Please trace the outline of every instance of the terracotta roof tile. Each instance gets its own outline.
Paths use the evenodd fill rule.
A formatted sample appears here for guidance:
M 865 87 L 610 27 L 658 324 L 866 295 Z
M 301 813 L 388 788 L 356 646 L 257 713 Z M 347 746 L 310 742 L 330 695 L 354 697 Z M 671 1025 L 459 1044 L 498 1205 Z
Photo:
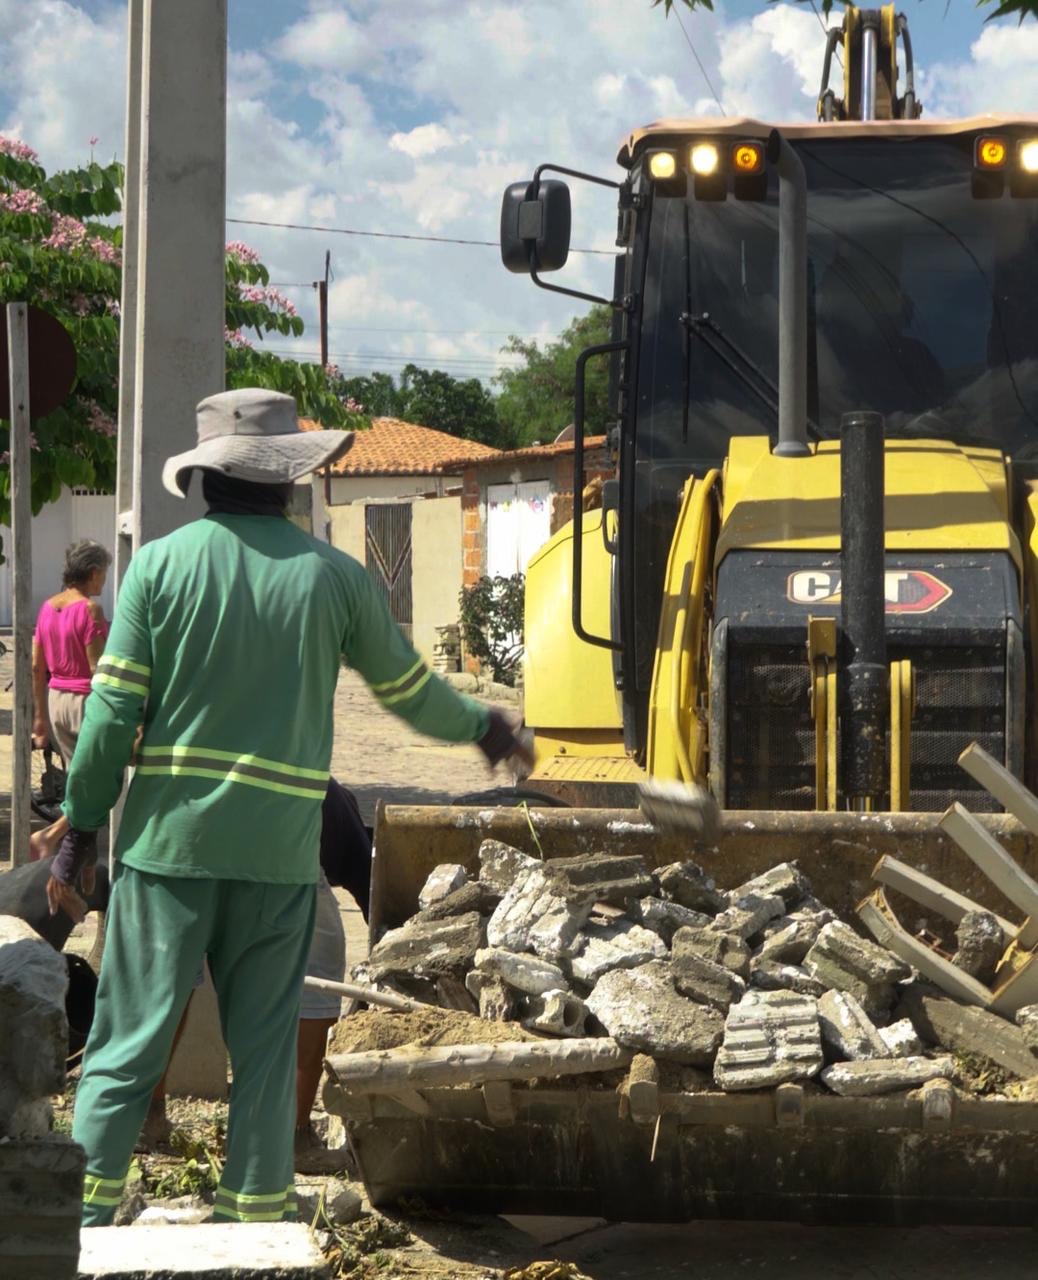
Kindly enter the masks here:
M 370 429 L 357 432 L 354 442 L 347 454 L 332 466 L 332 472 L 338 475 L 385 475 L 442 474 L 457 470 L 473 461 L 497 457 L 501 452 L 486 445 L 398 419 L 382 417 L 373 419 Z M 304 430 L 319 430 L 321 424 L 302 418 L 299 423 Z
M 448 470 L 453 463 L 458 467 L 491 465 L 521 460 L 532 460 L 570 454 L 574 451 L 574 441 L 568 440 L 544 445 L 529 446 L 513 450 L 499 451 L 489 455 L 478 455 L 474 457 L 449 459 Z M 606 446 L 607 439 L 605 435 L 584 438 L 584 452 Z

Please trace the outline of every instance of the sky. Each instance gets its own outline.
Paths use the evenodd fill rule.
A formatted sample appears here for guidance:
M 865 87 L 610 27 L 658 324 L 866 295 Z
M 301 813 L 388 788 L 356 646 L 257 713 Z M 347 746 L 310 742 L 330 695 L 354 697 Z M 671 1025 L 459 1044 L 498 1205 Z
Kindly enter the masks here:
M 296 0 L 229 0 L 227 217 L 495 242 L 502 190 L 546 161 L 615 178 L 617 145 L 632 128 L 663 116 L 748 115 L 771 122 L 813 118 L 824 44 L 821 18 L 810 4 L 717 0 L 714 11 L 665 15 L 644 0 Z M 331 250 L 333 279 L 329 295 L 330 353 L 347 373 L 396 372 L 408 361 L 486 380 L 513 360 L 499 353 L 508 334 L 549 341 L 583 308 L 504 271 L 497 249 L 229 224 L 226 236 L 253 245 L 308 324 L 301 340 L 271 339 L 270 348 L 307 359 L 318 351 L 314 281 Z M 124 156 L 126 5 L 108 0 L 0 0 L 0 133 L 31 144 L 48 171 L 89 161 L 93 136 L 98 160 Z M 1038 112 L 1038 22 L 986 22 L 971 0 L 908 0 L 919 92 L 927 118 L 993 111 Z M 613 192 L 573 183 L 574 246 L 610 249 L 615 225 Z M 556 281 L 599 294 L 610 289 L 611 267 L 605 256 L 575 255 Z

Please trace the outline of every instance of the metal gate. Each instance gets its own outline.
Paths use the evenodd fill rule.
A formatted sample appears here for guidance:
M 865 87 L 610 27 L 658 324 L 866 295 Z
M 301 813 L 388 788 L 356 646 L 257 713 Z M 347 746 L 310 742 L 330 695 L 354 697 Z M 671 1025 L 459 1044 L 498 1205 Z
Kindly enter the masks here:
M 391 614 L 410 640 L 412 636 L 412 507 L 410 503 L 366 504 L 365 520 L 366 567 L 387 604 Z

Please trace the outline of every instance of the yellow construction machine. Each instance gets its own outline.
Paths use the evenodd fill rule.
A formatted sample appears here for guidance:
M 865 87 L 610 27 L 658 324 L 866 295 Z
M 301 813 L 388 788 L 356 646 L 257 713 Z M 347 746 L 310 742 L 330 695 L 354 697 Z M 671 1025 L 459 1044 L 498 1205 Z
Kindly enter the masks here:
M 695 853 L 725 888 L 785 858 L 797 858 L 824 901 L 848 914 L 869 891 L 878 855 L 888 853 L 1003 913 L 1007 905 L 939 828 L 939 813 L 959 801 L 1034 875 L 1038 846 L 956 763 L 973 742 L 1030 784 L 1038 771 L 1034 696 L 1038 638 L 1038 118 L 996 116 L 924 123 L 916 97 L 906 21 L 892 9 L 850 9 L 827 43 L 817 122 L 778 128 L 747 118 L 662 120 L 636 130 L 621 144 L 616 181 L 548 164 L 505 192 L 500 226 L 503 264 L 541 287 L 612 307 L 613 338 L 577 360 L 574 493 L 583 490 L 583 435 L 607 431 L 617 467 L 600 498 L 535 554 L 527 573 L 525 715 L 536 736 L 537 767 L 525 786 L 571 808 L 387 809 L 379 817 L 373 898 L 374 928 L 401 923 L 436 862 L 472 862 L 488 834 L 549 856 L 591 850 L 641 853 L 656 866 L 693 852 L 680 835 L 658 833 L 636 813 L 636 787 L 647 779 L 705 780 L 725 811 L 718 848 Z M 670 1094 L 654 1144 L 600 1094 L 537 1092 L 511 1126 L 488 1122 L 476 1092 L 423 1115 L 375 1117 L 357 1139 L 369 1184 L 383 1200 L 406 1191 L 487 1208 L 672 1220 L 708 1216 L 1033 1222 L 1038 1202 L 1038 1104 L 981 1099 L 941 1113 L 919 1100 Z M 613 292 L 603 299 L 565 285 L 571 221 L 568 179 L 614 189 L 619 203 Z M 584 371 L 593 359 L 610 362 L 610 421 L 585 422 Z M 829 88 L 831 60 L 842 53 L 843 97 Z

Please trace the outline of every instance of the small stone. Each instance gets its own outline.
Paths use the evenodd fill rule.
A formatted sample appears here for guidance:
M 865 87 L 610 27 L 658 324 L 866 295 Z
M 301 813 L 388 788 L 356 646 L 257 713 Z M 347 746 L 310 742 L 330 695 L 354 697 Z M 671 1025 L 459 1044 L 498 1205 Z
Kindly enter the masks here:
M 583 1000 L 567 990 L 546 991 L 543 995 L 529 997 L 526 1002 L 526 1015 L 522 1020 L 522 1025 L 530 1029 L 553 1035 L 579 1037 L 585 1035 L 585 1026 L 588 1010 Z
M 419 893 L 419 908 L 424 910 L 432 906 L 460 888 L 468 882 L 468 875 L 464 867 L 458 864 L 440 864 L 431 872 Z
M 476 1004 L 467 989 L 463 981 L 454 976 L 445 976 L 437 979 L 435 983 L 436 1003 L 440 1008 L 459 1010 L 468 1013 L 476 1013 L 477 1009 Z
M 568 985 L 561 969 L 550 962 L 535 956 L 507 951 L 501 948 L 486 948 L 477 952 L 475 956 L 476 971 L 485 977 L 496 977 L 517 990 L 530 995 L 538 995 L 551 990 L 566 989 Z
M 824 1062 L 816 1003 L 813 998 L 786 991 L 761 991 L 749 990 L 739 1002 L 730 1008 L 725 1024 L 724 1040 L 714 1065 L 714 1080 L 719 1087 L 729 1091 L 770 1087 L 785 1082 L 813 1077 L 822 1067 Z
M 513 951 L 533 951 L 551 961 L 569 955 L 575 938 L 590 915 L 594 902 L 592 895 L 574 896 L 568 892 L 568 886 L 550 873 L 539 863 L 532 868 L 520 872 L 491 917 L 487 927 L 487 940 L 491 946 Z
M 965 912 L 957 927 L 956 936 L 958 948 L 952 958 L 953 963 L 978 981 L 990 985 L 1006 948 L 1001 926 L 995 916 L 989 912 L 978 910 Z
M 917 1034 L 910 1019 L 904 1018 L 887 1026 L 878 1029 L 880 1036 L 887 1047 L 887 1052 L 884 1056 L 903 1058 L 921 1056 L 925 1051 L 925 1046 Z
M 736 888 L 729 895 L 729 901 L 734 904 L 738 904 L 739 899 L 747 896 L 764 897 L 776 895 L 782 898 L 786 910 L 790 910 L 806 897 L 811 891 L 810 883 L 794 862 L 783 862 Z
M 480 864 L 479 880 L 500 896 L 504 896 L 520 872 L 528 871 L 542 865 L 539 860 L 499 841 L 489 839 L 483 841 L 478 852 Z
M 666 957 L 667 947 L 656 933 L 627 920 L 621 919 L 612 924 L 604 925 L 588 924 L 573 944 L 574 955 L 569 967 L 575 980 L 592 985 L 605 973 L 616 968 L 635 968 L 652 960 Z
M 670 964 L 664 961 L 654 961 L 633 970 L 612 970 L 601 978 L 586 1002 L 588 1008 L 619 1044 L 661 1059 L 691 1066 L 710 1066 L 722 1036 L 723 1018 L 714 1010 L 684 998 L 674 988 Z
M 716 889 L 715 882 L 703 869 L 693 862 L 687 861 L 668 865 L 655 871 L 655 879 L 660 889 L 661 896 L 689 909 L 713 916 L 727 905 L 727 898 Z
M 682 930 L 676 936 L 672 962 L 672 972 L 676 990 L 691 999 L 725 1013 L 733 1002 L 741 998 L 746 988 L 744 980 L 727 968 L 705 957 L 695 950 L 682 945 L 682 934 L 686 931 Z
M 656 933 L 669 947 L 677 930 L 683 927 L 705 927 L 711 923 L 712 917 L 703 913 L 681 906 L 679 903 L 652 896 L 647 896 L 631 903 L 629 909 L 630 916 L 633 920 Z
M 819 999 L 817 1007 L 823 1043 L 839 1060 L 881 1059 L 890 1056 L 890 1052 L 878 1029 L 872 1023 L 857 1000 L 846 992 L 830 990 Z
M 723 932 L 713 926 L 709 920 L 706 927 L 684 927 L 674 934 L 673 945 L 675 952 L 694 952 L 703 958 L 727 969 L 744 979 L 748 978 L 750 969 L 750 951 L 745 942 L 736 934 Z
M 736 934 L 745 941 L 759 934 L 768 922 L 784 914 L 786 909 L 782 898 L 777 895 L 763 896 L 751 893 L 736 900 L 716 917 L 713 926 L 717 930 Z
M 551 859 L 545 864 L 547 869 L 565 880 L 574 894 L 590 893 L 595 901 L 621 906 L 629 899 L 640 899 L 653 893 L 654 881 L 643 858 L 636 855 L 618 855 L 601 853 Z
M 836 1063 L 822 1070 L 820 1079 L 829 1089 L 842 1096 L 855 1097 L 874 1096 L 918 1087 L 934 1079 L 951 1079 L 954 1071 L 954 1059 L 949 1055 L 931 1059 L 924 1057 L 890 1058 Z
M 134 1221 L 137 1226 L 162 1225 L 187 1225 L 208 1222 L 212 1216 L 213 1208 L 198 1196 L 183 1196 L 163 1200 L 153 1201 L 137 1215 Z
M 1019 1008 L 1014 1016 L 1015 1023 L 1022 1033 L 1027 1044 L 1034 1051 L 1038 1051 L 1038 1003 Z
M 324 1217 L 334 1225 L 347 1225 L 360 1217 L 363 1206 L 362 1196 L 350 1186 L 336 1178 L 310 1180 L 297 1178 L 294 1185 L 300 1220 L 310 1225 L 316 1218 L 318 1227 L 322 1225 Z
M 368 962 L 369 974 L 377 982 L 387 978 L 405 976 L 436 980 L 440 976 L 462 976 L 472 965 L 476 951 L 484 945 L 483 923 L 479 915 L 474 913 L 433 922 L 413 920 L 403 927 L 387 932 L 371 951 Z
M 912 976 L 910 967 L 897 957 L 873 941 L 862 937 L 848 925 L 840 921 L 834 921 L 824 926 L 804 962 L 810 972 L 818 961 L 829 961 L 867 985 L 899 982 Z
M 770 960 L 782 963 L 801 964 L 817 939 L 822 926 L 817 917 L 810 916 L 798 918 L 786 915 L 770 922 L 763 931 L 763 940 L 756 955 L 762 960 Z
M 800 966 L 755 958 L 751 964 L 750 985 L 759 990 L 787 990 L 816 998 L 824 994 L 826 987 Z

